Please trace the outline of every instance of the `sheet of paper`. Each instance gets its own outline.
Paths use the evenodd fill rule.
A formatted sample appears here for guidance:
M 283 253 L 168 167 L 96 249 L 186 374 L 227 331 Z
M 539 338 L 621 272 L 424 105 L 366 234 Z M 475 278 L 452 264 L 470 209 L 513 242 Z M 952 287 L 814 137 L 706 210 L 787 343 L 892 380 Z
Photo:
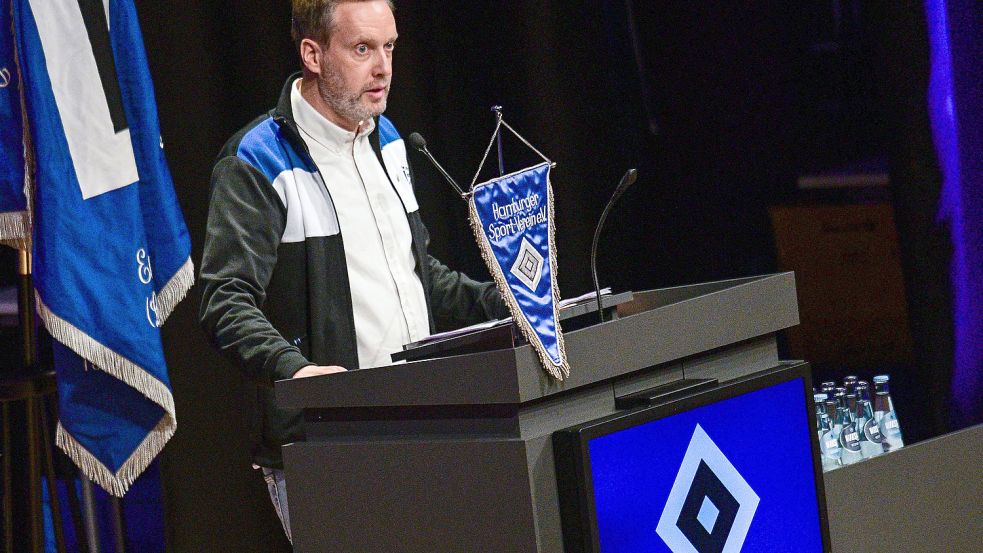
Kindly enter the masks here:
M 416 342 L 416 345 L 421 345 L 433 342 L 447 339 L 498 326 L 511 324 L 512 318 L 507 316 L 506 318 L 484 322 L 473 325 L 435 334 Z M 561 309 L 590 300 L 595 300 L 596 294 L 592 291 L 573 298 L 564 299 L 559 302 L 559 308 Z M 611 288 L 603 288 L 601 291 L 601 297 L 611 294 Z

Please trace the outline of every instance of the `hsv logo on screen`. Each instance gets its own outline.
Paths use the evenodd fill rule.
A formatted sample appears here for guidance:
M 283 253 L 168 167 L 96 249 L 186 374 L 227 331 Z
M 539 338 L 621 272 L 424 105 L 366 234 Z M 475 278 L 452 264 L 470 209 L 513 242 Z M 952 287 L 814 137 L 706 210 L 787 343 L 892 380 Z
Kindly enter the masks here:
M 656 531 L 673 553 L 736 553 L 742 548 L 759 502 L 759 497 L 699 424 L 697 424 L 659 521 Z

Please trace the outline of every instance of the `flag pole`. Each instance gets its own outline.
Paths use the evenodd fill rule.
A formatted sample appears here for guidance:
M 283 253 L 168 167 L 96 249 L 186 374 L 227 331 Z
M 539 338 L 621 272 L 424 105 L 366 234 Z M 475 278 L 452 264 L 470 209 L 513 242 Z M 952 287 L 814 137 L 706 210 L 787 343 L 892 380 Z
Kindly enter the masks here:
M 41 462 L 44 466 L 45 478 L 48 484 L 56 546 L 56 550 L 60 553 L 66 550 L 53 458 L 53 442 L 49 437 L 46 396 L 51 393 L 42 391 L 45 385 L 39 385 L 37 397 L 33 393 L 25 398 L 29 451 L 28 456 L 30 464 L 28 468 L 30 513 L 41 513 Z M 19 284 L 18 307 L 23 345 L 22 352 L 24 368 L 42 380 L 54 379 L 53 372 L 43 370 L 40 364 L 36 313 L 33 298 L 33 261 L 30 249 L 25 246 L 18 249 L 18 264 Z M 32 549 L 42 551 L 43 521 L 32 516 Z M 94 512 L 85 514 L 94 517 Z
M 31 516 L 31 548 L 33 552 L 40 553 L 43 549 L 43 520 L 39 520 L 34 515 L 41 512 L 41 475 L 38 461 L 40 457 L 38 450 L 41 446 L 38 436 L 39 431 L 35 417 L 35 406 L 33 394 L 28 394 L 25 398 L 25 414 L 28 451 L 27 483 L 29 512 Z M 33 289 L 31 275 L 32 264 L 31 253 L 25 248 L 19 248 L 18 277 L 18 306 L 22 336 L 22 357 L 25 370 L 33 372 L 37 369 L 37 337 L 33 304 L 31 297 Z
M 23 356 L 24 367 L 29 369 L 36 368 L 37 360 L 37 335 L 35 313 L 32 298 L 33 294 L 32 275 L 32 254 L 27 248 L 18 248 L 19 258 L 18 268 L 19 276 L 19 287 L 18 306 L 22 330 Z
M 29 247 L 18 248 L 18 309 L 23 347 L 22 358 L 25 370 L 41 372 L 38 360 L 38 339 L 36 315 L 33 297 L 33 259 Z M 89 553 L 97 553 L 101 551 L 98 532 L 98 521 L 92 483 L 84 474 L 78 473 L 82 484 L 84 532 Z M 32 428 L 28 432 L 28 440 L 36 441 L 41 434 L 36 427 L 35 409 L 47 409 L 42 398 L 39 405 L 34 405 L 33 398 L 28 398 L 27 413 L 28 425 Z M 60 509 L 56 487 L 51 494 L 54 511 L 56 539 L 59 552 L 64 550 L 64 539 L 61 535 Z M 43 521 L 32 516 L 32 532 L 32 549 L 41 552 L 43 529 L 40 525 Z M 30 513 L 40 512 L 40 488 L 33 490 L 33 486 L 29 486 Z M 40 467 L 35 462 L 28 469 L 28 480 L 32 483 L 41 481 Z M 49 457 L 51 444 L 41 444 L 33 441 L 33 449 L 45 448 L 45 454 Z M 54 481 L 53 466 L 48 458 L 49 482 Z M 29 458 L 37 460 L 41 455 L 36 450 Z M 46 421 L 47 417 L 40 417 L 42 421 Z

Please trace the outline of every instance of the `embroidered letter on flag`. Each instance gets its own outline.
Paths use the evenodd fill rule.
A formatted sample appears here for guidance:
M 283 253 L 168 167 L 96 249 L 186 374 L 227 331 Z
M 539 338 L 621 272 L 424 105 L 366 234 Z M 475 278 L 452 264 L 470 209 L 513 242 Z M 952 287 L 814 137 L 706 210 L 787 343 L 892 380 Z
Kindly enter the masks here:
M 151 79 L 133 0 L 13 0 L 15 28 L 28 125 L 35 155 L 33 253 L 37 309 L 43 323 L 57 341 L 54 351 L 61 411 L 56 442 L 90 479 L 120 497 L 172 437 L 176 427 L 173 399 L 167 374 L 159 327 L 193 283 L 190 242 L 164 156 Z
M 546 371 L 561 381 L 569 372 L 562 333 L 558 323 L 558 291 L 555 279 L 556 272 L 552 190 L 549 179 L 550 166 L 548 162 L 474 186 L 469 201 L 471 222 L 484 258 L 517 324 L 536 351 Z

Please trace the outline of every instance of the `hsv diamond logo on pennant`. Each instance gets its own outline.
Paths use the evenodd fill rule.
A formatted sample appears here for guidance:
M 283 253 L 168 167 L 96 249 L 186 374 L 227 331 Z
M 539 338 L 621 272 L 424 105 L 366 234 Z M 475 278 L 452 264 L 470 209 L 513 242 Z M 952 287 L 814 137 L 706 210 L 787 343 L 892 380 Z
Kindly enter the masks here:
M 529 242 L 524 236 L 519 251 L 510 272 L 533 292 L 537 289 L 542 276 L 544 258 Z

